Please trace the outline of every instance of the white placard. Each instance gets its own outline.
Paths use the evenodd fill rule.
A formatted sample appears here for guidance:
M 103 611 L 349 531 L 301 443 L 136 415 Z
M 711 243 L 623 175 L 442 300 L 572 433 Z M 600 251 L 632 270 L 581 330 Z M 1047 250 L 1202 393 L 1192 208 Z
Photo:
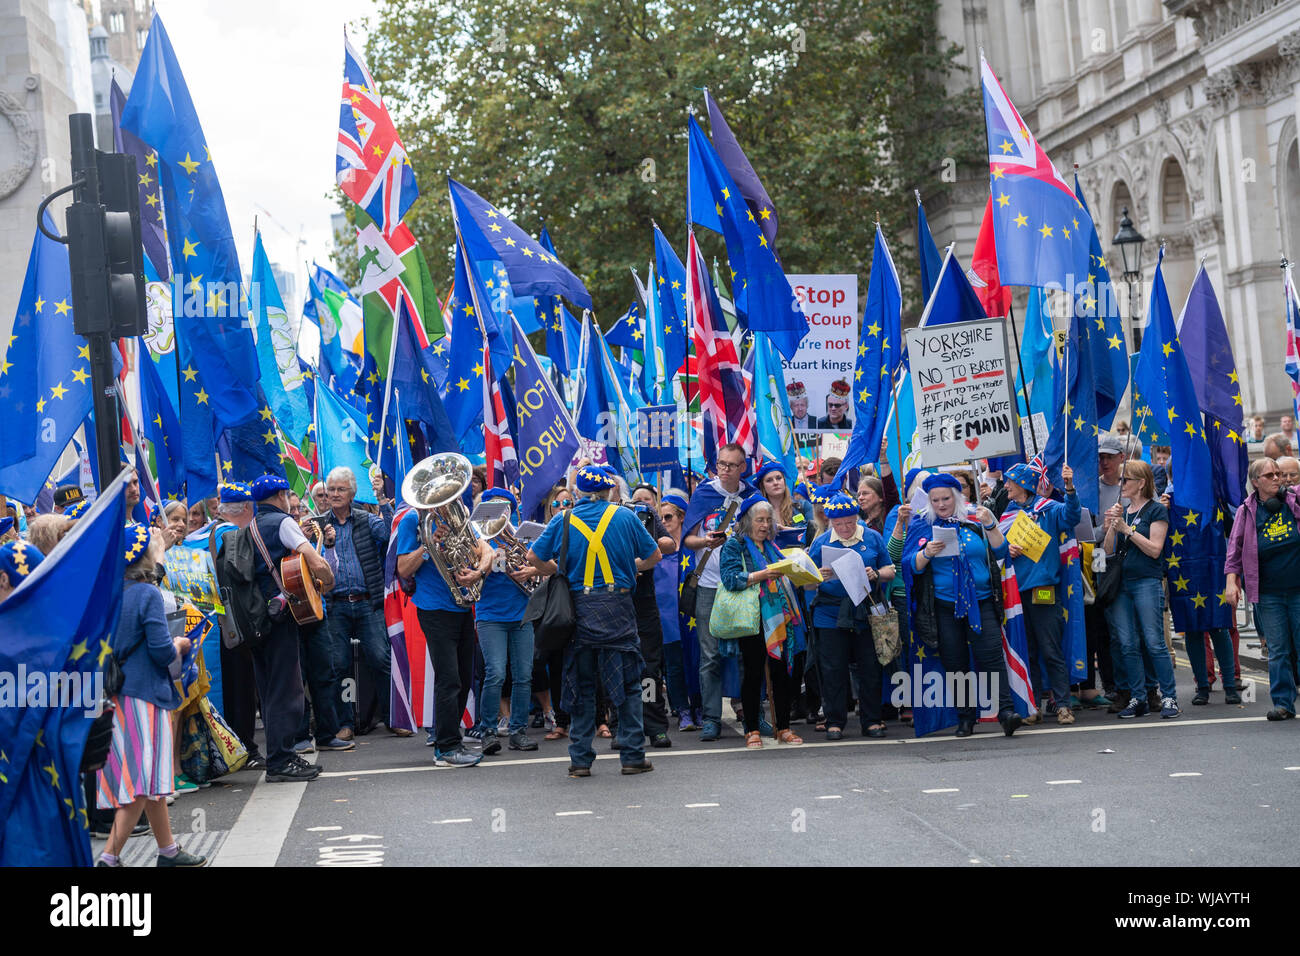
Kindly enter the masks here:
M 828 430 L 849 434 L 853 428 L 854 405 L 851 387 L 857 352 L 859 314 L 856 275 L 787 275 L 788 279 L 809 322 L 809 330 L 792 359 L 782 361 L 786 385 L 803 384 L 807 399 L 791 401 L 791 428 L 796 434 L 819 430 Z M 836 380 L 850 385 L 847 411 L 839 423 L 830 423 L 827 401 Z M 800 446 L 809 445 L 808 436 L 800 435 Z
M 1049 432 L 1044 412 L 1033 413 L 1028 419 L 1021 418 L 1022 447 L 1027 456 L 1041 453 L 1046 449 L 1049 436 Z
M 917 446 L 922 464 L 928 467 L 1018 453 L 1012 388 L 1008 373 L 1005 327 L 1001 319 L 948 324 L 905 331 L 917 417 Z

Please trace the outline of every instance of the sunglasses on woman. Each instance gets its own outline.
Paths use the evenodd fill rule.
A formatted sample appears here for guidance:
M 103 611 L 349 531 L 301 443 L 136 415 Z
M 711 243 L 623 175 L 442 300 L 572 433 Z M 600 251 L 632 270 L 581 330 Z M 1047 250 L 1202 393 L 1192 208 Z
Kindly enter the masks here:
M 552 500 L 551 506 L 554 508 L 569 508 L 573 507 L 573 502 L 570 500 L 562 499 Z

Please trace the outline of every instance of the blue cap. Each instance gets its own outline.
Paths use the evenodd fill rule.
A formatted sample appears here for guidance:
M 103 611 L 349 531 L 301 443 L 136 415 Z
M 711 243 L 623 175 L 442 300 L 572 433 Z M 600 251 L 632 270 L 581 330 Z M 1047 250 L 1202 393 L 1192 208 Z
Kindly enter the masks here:
M 125 531 L 125 556 L 128 567 L 134 565 L 147 554 L 150 538 L 149 529 L 144 525 L 137 523 L 127 524 Z
M 219 486 L 219 502 L 224 503 L 237 503 L 252 501 L 252 492 L 247 484 L 240 482 L 222 482 Z
M 1042 474 L 1026 463 L 1017 463 L 1007 470 L 1004 476 L 1004 481 L 1012 481 L 1031 493 L 1035 491 Z
M 756 505 L 762 503 L 766 503 L 766 498 L 760 493 L 754 493 L 743 499 L 738 509 L 738 516 L 742 516 L 750 509 Z
M 604 492 L 611 488 L 618 487 L 618 482 L 604 468 L 588 465 L 578 471 L 576 477 L 576 485 L 579 491 L 590 494 Z
M 755 483 L 761 487 L 761 484 L 768 474 L 775 472 L 779 473 L 785 478 L 788 484 L 789 478 L 782 464 L 777 461 L 769 461 L 762 466 L 757 472 L 755 476 Z
M 904 483 L 900 490 L 903 495 L 906 495 L 916 477 L 924 470 L 915 467 L 908 470 L 905 476 Z
M 496 499 L 506 500 L 511 504 L 512 508 L 518 508 L 518 501 L 515 495 L 507 489 L 503 488 L 488 488 L 480 495 L 480 501 L 484 501 Z
M 260 502 L 274 496 L 282 491 L 290 490 L 290 485 L 286 479 L 280 476 L 272 474 L 265 474 L 252 481 L 248 486 L 253 501 Z
M 667 493 L 661 498 L 661 503 L 672 505 L 685 513 L 688 507 L 688 501 L 684 496 L 674 493 Z
M 841 492 L 834 495 L 823 505 L 823 511 L 827 518 L 856 517 L 859 513 L 859 508 L 856 500 Z
M 65 510 L 64 515 L 66 517 L 75 520 L 81 517 L 91 506 L 91 501 L 84 498 Z
M 937 488 L 950 488 L 959 493 L 963 492 L 963 487 L 959 479 L 951 473 L 940 472 L 931 475 L 923 481 L 922 488 L 927 494 Z
M 0 545 L 0 568 L 8 577 L 10 585 L 15 587 L 30 574 L 43 561 L 44 555 L 36 546 L 24 540 L 6 542 Z

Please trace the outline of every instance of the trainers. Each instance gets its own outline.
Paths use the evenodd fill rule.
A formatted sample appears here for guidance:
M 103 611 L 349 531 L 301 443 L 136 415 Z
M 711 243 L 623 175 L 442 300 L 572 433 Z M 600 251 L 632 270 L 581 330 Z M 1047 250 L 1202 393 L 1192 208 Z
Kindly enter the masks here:
M 314 779 L 320 774 L 320 768 L 309 765 L 304 762 L 289 762 L 282 768 L 275 770 L 268 768 L 265 779 L 269 782 L 306 782 Z
M 1225 704 L 1230 705 L 1239 705 L 1243 702 L 1240 692 L 1235 690 L 1231 691 L 1225 692 Z
M 1082 703 L 1085 709 L 1096 709 L 1105 707 L 1110 708 L 1112 701 L 1104 693 L 1088 699 L 1083 699 Z
M 496 732 L 498 736 L 508 736 L 509 730 L 510 714 L 499 716 Z
M 682 711 L 679 721 L 679 732 L 693 732 L 699 730 L 699 726 L 695 722 L 689 711 Z
M 529 752 L 538 750 L 538 744 L 529 738 L 523 729 L 509 735 L 509 750 L 515 750 Z
M 483 734 L 477 726 L 476 726 L 462 732 L 462 738 L 473 740 L 482 740 Z
M 501 749 L 501 744 L 498 736 L 495 732 L 489 731 L 482 736 L 482 754 L 486 756 L 498 754 Z
M 1208 705 L 1210 693 L 1209 689 L 1198 689 L 1195 693 L 1192 699 L 1192 704 L 1197 706 Z
M 666 732 L 661 732 L 651 736 L 650 741 L 650 746 L 654 748 L 671 748 L 673 743 Z
M 472 753 L 462 746 L 453 751 L 446 753 L 435 750 L 435 765 L 441 767 L 451 767 L 455 768 L 476 766 L 482 759 L 482 755 Z
M 174 792 L 180 794 L 194 792 L 198 790 L 199 786 L 183 774 L 174 777 Z
M 192 854 L 183 849 L 178 849 L 177 853 L 170 857 L 160 854 L 157 857 L 156 867 L 177 867 L 194 868 L 206 866 L 208 862 L 208 858 Z
M 1057 721 L 1059 725 L 1068 725 L 1073 724 L 1077 721 L 1071 708 L 1059 708 L 1057 714 Z
M 1181 716 L 1182 713 L 1175 698 L 1171 696 L 1162 697 L 1161 704 L 1161 717 L 1164 719 L 1171 719 Z
M 1278 707 L 1267 712 L 1266 717 L 1268 721 L 1282 721 L 1295 718 L 1296 714 L 1284 708 Z
M 315 746 L 318 751 L 347 751 L 354 750 L 356 746 L 356 741 L 346 740 L 336 737 L 324 743 L 317 742 Z
M 298 754 L 308 754 L 317 752 L 314 740 L 308 739 L 296 742 L 293 747 L 294 752 Z M 337 737 L 334 739 L 342 739 Z
M 1042 714 L 1037 709 L 1022 719 L 1023 725 L 1032 726 L 1042 722 Z
M 1119 711 L 1118 716 L 1121 719 L 1126 719 L 1138 717 L 1146 715 L 1149 712 L 1147 700 L 1136 697 L 1132 697 L 1126 707 Z
M 249 756 L 242 769 L 247 770 L 266 770 L 266 759 L 259 753 L 255 753 Z
M 427 729 L 427 735 L 425 745 L 431 747 L 436 747 L 437 741 L 436 731 L 432 729 Z
M 720 738 L 721 730 L 719 722 L 711 720 L 705 720 L 700 734 L 699 741 L 704 742 L 716 741 Z

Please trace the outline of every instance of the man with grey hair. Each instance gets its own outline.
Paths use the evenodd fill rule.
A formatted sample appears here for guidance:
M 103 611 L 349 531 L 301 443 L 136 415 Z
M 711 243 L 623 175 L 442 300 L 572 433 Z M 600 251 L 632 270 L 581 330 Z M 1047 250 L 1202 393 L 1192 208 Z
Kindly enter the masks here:
M 1281 476 L 1284 487 L 1292 487 L 1300 485 L 1300 460 L 1295 457 L 1285 456 L 1276 460 L 1277 466 Z
M 333 661 L 334 705 L 332 716 L 328 706 L 319 707 L 317 719 L 337 720 L 337 737 L 345 741 L 367 732 L 376 722 L 389 720 L 390 686 L 390 648 L 383 612 L 384 590 L 384 565 L 393 514 L 391 505 L 383 505 L 378 516 L 355 505 L 358 478 L 348 467 L 333 468 L 325 479 L 325 491 L 330 510 L 323 516 L 326 524 L 334 529 L 334 550 L 338 566 L 335 586 L 328 598 L 325 629 Z M 352 640 L 359 642 L 361 657 L 373 680 L 374 700 L 372 708 L 365 708 L 359 694 L 351 694 L 352 702 L 343 699 L 343 680 L 352 673 Z M 317 741 L 331 728 L 316 727 Z M 398 736 L 410 736 L 410 730 L 392 730 Z
M 1282 432 L 1276 432 L 1267 436 L 1264 443 L 1263 457 L 1275 460 L 1293 455 L 1295 449 L 1287 435 Z

